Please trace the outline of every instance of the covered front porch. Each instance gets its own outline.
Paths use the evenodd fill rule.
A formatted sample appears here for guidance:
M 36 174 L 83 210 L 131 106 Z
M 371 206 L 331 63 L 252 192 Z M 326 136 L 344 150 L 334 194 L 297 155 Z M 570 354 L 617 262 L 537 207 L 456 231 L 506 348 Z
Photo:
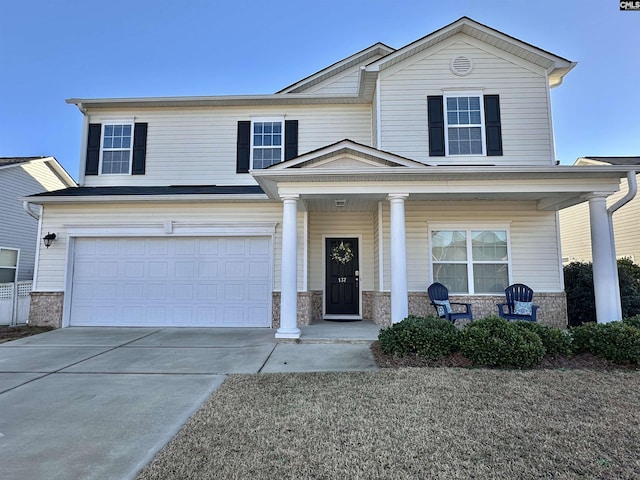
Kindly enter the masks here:
M 475 318 L 496 312 L 495 304 L 503 301 L 502 291 L 509 283 L 526 283 L 535 290 L 536 303 L 541 304 L 541 321 L 558 326 L 566 326 L 566 309 L 559 239 L 558 210 L 588 200 L 592 213 L 592 237 L 596 251 L 602 252 L 598 262 L 607 266 L 614 254 L 609 230 L 610 220 L 603 205 L 607 197 L 619 189 L 620 178 L 626 175 L 628 168 L 484 166 L 429 166 L 345 140 L 321 150 L 252 173 L 268 196 L 283 202 L 280 292 L 275 291 L 273 314 L 278 338 L 300 338 L 302 328 L 332 317 L 327 307 L 332 291 L 330 258 L 337 241 L 355 248 L 355 268 L 349 270 L 337 265 L 334 277 L 336 284 L 355 285 L 356 297 L 350 297 L 357 310 L 338 315 L 334 320 L 370 320 L 380 327 L 398 322 L 410 314 L 434 314 L 425 291 L 431 282 L 454 279 L 459 289 L 454 294 L 473 304 Z M 457 249 L 469 256 L 448 261 L 437 254 L 434 237 L 453 234 L 469 240 Z M 616 315 L 615 301 L 599 296 L 599 321 L 612 321 Z M 496 248 L 502 252 L 486 260 L 473 258 L 478 248 L 488 251 Z M 499 238 L 499 245 L 475 244 L 473 238 Z M 606 272 L 596 278 L 596 289 L 611 280 Z M 456 272 L 463 272 L 463 282 L 452 277 Z

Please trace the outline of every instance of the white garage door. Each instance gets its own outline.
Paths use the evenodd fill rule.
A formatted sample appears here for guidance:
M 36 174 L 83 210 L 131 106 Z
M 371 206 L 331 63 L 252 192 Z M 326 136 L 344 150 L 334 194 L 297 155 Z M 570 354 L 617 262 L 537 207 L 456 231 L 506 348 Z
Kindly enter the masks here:
M 270 237 L 220 237 L 194 238 L 177 237 L 173 238 L 80 238 L 75 241 L 71 299 L 70 325 L 79 326 L 271 326 L 272 282 L 271 278 L 272 252 Z

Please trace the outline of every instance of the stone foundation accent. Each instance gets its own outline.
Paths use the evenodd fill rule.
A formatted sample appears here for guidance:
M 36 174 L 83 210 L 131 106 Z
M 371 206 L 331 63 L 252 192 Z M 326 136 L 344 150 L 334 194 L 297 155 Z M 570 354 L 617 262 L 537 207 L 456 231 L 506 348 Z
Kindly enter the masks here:
M 62 323 L 64 296 L 64 292 L 47 292 L 31 291 L 30 297 L 29 325 L 38 326 L 51 326 L 55 328 L 61 328 Z
M 313 292 L 298 292 L 297 299 L 297 326 L 305 326 L 311 323 L 313 304 Z M 280 327 L 280 305 L 281 293 L 275 290 L 272 294 L 272 328 L 277 329 Z
M 539 306 L 537 317 L 539 323 L 562 328 L 567 328 L 567 317 L 566 294 L 562 293 L 534 293 L 534 303 Z M 363 291 L 363 320 L 370 320 L 382 327 L 389 326 L 391 322 L 391 303 L 390 292 L 383 292 Z M 298 292 L 298 303 L 297 326 L 305 326 L 322 320 L 323 303 L 323 296 L 322 291 L 313 291 L 309 292 Z M 505 297 L 500 295 L 482 296 L 459 296 L 453 295 L 449 297 L 452 302 L 471 303 L 474 319 L 498 314 L 497 304 L 505 302 Z M 410 292 L 408 298 L 408 309 L 410 315 L 422 316 L 435 315 L 435 311 L 426 292 Z M 280 292 L 273 292 L 273 313 L 272 324 L 273 328 L 280 328 Z
M 537 320 L 539 323 L 564 329 L 567 328 L 568 323 L 566 299 L 565 293 L 541 293 L 535 292 L 533 302 L 539 306 L 537 313 Z M 474 320 L 491 315 L 497 315 L 498 311 L 497 304 L 506 302 L 504 295 L 479 296 L 462 296 L 450 295 L 450 302 L 471 303 Z M 409 314 L 418 316 L 435 315 L 435 310 L 431 304 L 427 293 L 417 292 L 409 292 Z

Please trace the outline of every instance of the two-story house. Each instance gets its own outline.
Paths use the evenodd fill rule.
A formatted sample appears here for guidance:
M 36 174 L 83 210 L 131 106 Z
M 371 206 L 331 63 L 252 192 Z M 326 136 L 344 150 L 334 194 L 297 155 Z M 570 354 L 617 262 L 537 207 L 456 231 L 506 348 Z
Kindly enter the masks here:
M 56 242 L 39 256 L 31 321 L 48 321 L 59 326 L 115 325 L 130 326 L 274 326 L 278 337 L 299 337 L 299 326 L 322 319 L 348 320 L 367 319 L 386 326 L 411 314 L 433 314 L 425 292 L 430 282 L 445 282 L 453 296 L 472 303 L 476 317 L 494 313 L 507 285 L 520 281 L 534 288 L 541 322 L 566 326 L 566 304 L 563 288 L 558 210 L 594 197 L 594 210 L 619 188 L 625 169 L 556 166 L 549 93 L 576 64 L 465 17 L 397 50 L 378 42 L 276 93 L 265 95 L 152 98 L 71 99 L 84 117 L 80 188 L 29 197 L 30 202 L 44 205 L 41 230 L 57 233 Z

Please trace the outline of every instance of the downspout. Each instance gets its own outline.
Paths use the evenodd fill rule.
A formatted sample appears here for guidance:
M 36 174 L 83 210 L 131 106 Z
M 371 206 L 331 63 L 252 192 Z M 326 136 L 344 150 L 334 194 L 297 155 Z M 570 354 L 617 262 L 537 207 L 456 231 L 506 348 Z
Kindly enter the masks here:
M 23 209 L 32 217 L 37 220 L 40 220 L 40 210 L 37 211 L 37 212 L 31 209 L 32 204 L 30 202 L 25 200 L 24 202 L 23 200 Z
M 607 209 L 608 218 L 609 232 L 613 249 L 611 253 L 611 261 L 613 262 L 614 268 L 615 282 L 617 287 L 615 290 L 616 293 L 617 317 L 622 320 L 622 312 L 620 291 L 619 284 L 619 279 L 615 246 L 613 223 L 613 214 L 619 209 L 631 201 L 636 196 L 637 190 L 637 186 L 636 171 L 629 171 L 627 175 L 628 192 L 624 197 L 620 199 L 614 204 Z
M 83 116 L 81 147 L 79 167 L 78 176 L 78 185 L 84 185 L 85 181 L 86 155 L 87 145 L 88 140 L 89 120 L 89 115 L 87 114 L 87 110 L 82 104 L 78 102 L 77 107 Z

